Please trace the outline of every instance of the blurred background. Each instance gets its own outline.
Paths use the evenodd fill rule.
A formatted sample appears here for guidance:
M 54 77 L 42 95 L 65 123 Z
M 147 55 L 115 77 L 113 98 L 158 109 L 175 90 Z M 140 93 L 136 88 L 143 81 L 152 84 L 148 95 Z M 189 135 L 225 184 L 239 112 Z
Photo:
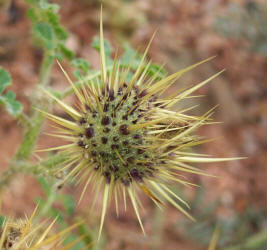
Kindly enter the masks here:
M 170 206 L 163 211 L 159 211 L 146 197 L 142 197 L 145 209 L 141 214 L 148 237 L 142 235 L 133 211 L 130 209 L 117 218 L 114 207 L 110 209 L 105 222 L 103 240 L 97 249 L 181 249 L 196 250 L 207 249 L 215 228 L 219 228 L 218 249 L 238 250 L 245 249 L 267 249 L 267 163 L 267 1 L 215 0 L 110 0 L 103 3 L 104 34 L 114 48 L 125 48 L 129 47 L 142 51 L 156 29 L 157 33 L 149 52 L 149 57 L 157 64 L 164 64 L 167 71 L 172 73 L 184 67 L 214 55 L 218 57 L 188 73 L 175 84 L 170 91 L 195 84 L 224 68 L 225 72 L 195 94 L 204 96 L 180 105 L 192 105 L 199 104 L 198 115 L 219 104 L 213 120 L 223 123 L 206 126 L 200 129 L 197 133 L 208 138 L 217 137 L 215 141 L 197 147 L 195 151 L 218 157 L 228 157 L 247 156 L 246 160 L 230 162 L 196 165 L 219 178 L 187 175 L 187 179 L 201 186 L 197 188 L 174 187 L 175 191 L 191 204 L 191 214 L 196 218 L 197 222 L 190 221 Z M 9 71 L 13 79 L 12 89 L 23 104 L 26 111 L 31 107 L 29 97 L 37 81 L 42 54 L 30 36 L 30 23 L 25 15 L 27 7 L 23 0 L 16 0 L 8 7 L 1 7 L 0 22 L 0 65 Z M 94 0 L 59 0 L 54 2 L 59 4 L 62 24 L 67 28 L 69 35 L 67 46 L 79 56 L 87 59 L 93 68 L 99 68 L 99 55 L 91 46 L 94 36 L 98 35 L 99 25 L 100 1 Z M 44 180 L 36 181 L 33 177 L 19 176 L 2 196 L 2 210 L 4 215 L 23 216 L 35 207 L 34 198 L 45 196 Z M 22 128 L 1 108 L 0 113 L 0 163 L 1 171 L 5 169 L 22 137 Z M 99 217 L 98 211 L 89 212 L 89 202 L 91 197 L 87 196 L 73 212 L 73 217 L 86 217 L 93 236 L 98 229 Z M 52 85 L 56 90 L 68 86 L 58 67 L 53 67 Z M 81 189 L 69 185 L 60 192 L 71 196 L 73 201 L 78 201 Z M 45 147 L 58 144 L 53 138 L 42 135 L 37 147 Z M 55 211 L 61 209 L 61 203 L 53 205 Z M 42 131 L 50 130 L 47 123 Z M 67 70 L 72 68 L 66 64 Z

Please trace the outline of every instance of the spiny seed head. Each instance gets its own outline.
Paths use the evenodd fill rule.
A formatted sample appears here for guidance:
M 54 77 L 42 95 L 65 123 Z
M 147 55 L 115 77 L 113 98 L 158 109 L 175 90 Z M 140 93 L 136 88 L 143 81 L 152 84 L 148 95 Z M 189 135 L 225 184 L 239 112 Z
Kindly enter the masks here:
M 62 244 L 63 239 L 70 231 L 79 224 L 76 224 L 57 234 L 51 232 L 52 227 L 56 220 L 53 221 L 50 225 L 46 223 L 36 224 L 33 220 L 35 215 L 37 211 L 37 206 L 30 218 L 22 219 L 11 219 L 9 218 L 5 219 L 0 229 L 0 249 L 5 250 L 20 250 L 51 249 L 59 249 Z M 72 246 L 65 245 L 63 249 L 70 249 Z
M 140 189 L 154 201 L 160 207 L 166 200 L 192 219 L 185 209 L 177 203 L 177 200 L 187 207 L 186 202 L 170 190 L 168 186 L 173 180 L 185 185 L 192 184 L 178 177 L 184 172 L 206 175 L 203 171 L 191 166 L 191 162 L 210 162 L 223 161 L 232 159 L 208 158 L 188 151 L 192 146 L 207 142 L 199 137 L 192 134 L 196 129 L 210 121 L 212 110 L 200 117 L 192 116 L 186 113 L 187 110 L 174 111 L 170 108 L 189 96 L 193 92 L 217 76 L 220 72 L 195 86 L 189 89 L 161 98 L 161 94 L 176 80 L 186 72 L 207 61 L 211 58 L 181 70 L 158 81 L 157 74 L 151 78 L 148 74 L 149 63 L 145 60 L 147 48 L 137 69 L 130 81 L 125 82 L 130 68 L 123 68 L 118 66 L 118 61 L 115 57 L 112 71 L 107 71 L 103 37 L 102 21 L 101 20 L 100 33 L 101 77 L 88 82 L 84 80 L 80 90 L 75 86 L 60 65 L 80 102 L 78 109 L 72 108 L 45 90 L 44 91 L 58 103 L 68 114 L 74 118 L 74 122 L 46 113 L 49 118 L 61 126 L 60 131 L 61 135 L 54 135 L 69 140 L 70 144 L 58 147 L 69 154 L 69 159 L 66 163 L 65 170 L 70 169 L 66 179 L 73 177 L 79 178 L 79 182 L 85 182 L 85 186 L 81 196 L 81 199 L 91 181 L 97 198 L 99 187 L 103 186 L 103 203 L 99 236 L 101 232 L 107 207 L 111 196 L 115 197 L 117 207 L 119 194 L 123 194 L 125 206 L 127 192 L 131 201 L 143 231 L 144 231 L 138 209 L 138 197 L 136 193 L 136 188 Z
M 81 116 L 77 122 L 77 125 L 81 131 L 77 139 L 77 146 L 83 149 L 84 152 L 93 163 L 100 167 L 96 169 L 106 180 L 110 184 L 111 178 L 117 183 L 125 184 L 133 181 L 142 182 L 143 178 L 150 178 L 150 174 L 146 172 L 148 162 L 154 162 L 159 161 L 155 151 L 148 150 L 146 153 L 144 148 L 148 148 L 152 143 L 146 139 L 146 135 L 149 131 L 149 128 L 145 127 L 135 130 L 133 124 L 143 124 L 148 120 L 152 119 L 150 112 L 153 109 L 154 105 L 150 97 L 145 103 L 139 96 L 140 90 L 136 87 L 129 90 L 127 83 L 123 83 L 117 90 L 112 89 L 112 92 L 108 92 L 109 84 L 105 87 L 104 92 L 96 93 L 97 102 L 91 102 L 91 109 L 86 109 L 86 102 L 81 109 L 85 111 L 80 114 Z M 99 109 L 99 104 L 103 110 Z

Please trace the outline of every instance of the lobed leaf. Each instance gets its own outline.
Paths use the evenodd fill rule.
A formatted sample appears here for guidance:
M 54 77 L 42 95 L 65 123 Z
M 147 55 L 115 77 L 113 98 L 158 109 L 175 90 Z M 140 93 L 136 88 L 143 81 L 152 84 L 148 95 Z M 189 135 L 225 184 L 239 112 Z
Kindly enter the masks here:
M 1 67 L 0 68 L 0 94 L 2 94 L 2 93 L 5 89 L 7 87 L 11 85 L 12 83 L 11 77 L 10 76 L 8 72 Z
M 16 97 L 15 93 L 11 92 L 12 91 L 7 91 L 5 95 L 1 95 L 0 98 L 0 105 L 4 106 L 10 115 L 14 116 L 14 117 L 18 115 L 22 112 L 22 104 L 18 101 L 16 101 Z M 6 70 L 1 67 L 0 68 L 0 94 L 2 94 L 5 89 L 13 83 L 9 74 Z
M 53 30 L 50 24 L 44 22 L 40 22 L 36 24 L 35 24 L 33 28 L 34 31 L 37 36 L 45 46 L 47 49 L 51 49 L 54 48 L 54 37 Z

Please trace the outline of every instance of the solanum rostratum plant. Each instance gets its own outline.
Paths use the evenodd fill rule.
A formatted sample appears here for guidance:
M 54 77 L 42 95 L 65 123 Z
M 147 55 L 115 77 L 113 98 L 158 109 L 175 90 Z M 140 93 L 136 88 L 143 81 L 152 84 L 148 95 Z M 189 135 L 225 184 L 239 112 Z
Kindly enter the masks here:
M 190 215 L 177 201 L 187 206 L 186 202 L 168 188 L 174 181 L 184 185 L 195 185 L 180 178 L 184 171 L 195 174 L 206 175 L 203 171 L 192 166 L 191 163 L 229 161 L 235 158 L 208 158 L 190 151 L 191 147 L 207 142 L 194 133 L 196 129 L 210 122 L 213 109 L 198 117 L 186 114 L 193 107 L 178 111 L 172 110 L 173 106 L 187 98 L 196 90 L 210 81 L 223 72 L 223 70 L 194 86 L 184 90 L 180 90 L 168 96 L 161 96 L 171 85 L 185 73 L 212 58 L 207 59 L 161 79 L 157 79 L 157 71 L 153 76 L 148 76 L 148 69 L 151 63 L 145 59 L 152 39 L 146 49 L 134 74 L 128 78 L 131 66 L 120 68 L 120 60 L 115 56 L 111 71 L 107 71 L 102 22 L 102 17 L 100 23 L 100 46 L 101 74 L 93 80 L 87 81 L 86 76 L 79 90 L 64 70 L 59 64 L 67 79 L 71 85 L 78 100 L 76 107 L 71 107 L 43 88 L 44 93 L 56 101 L 73 119 L 70 120 L 42 111 L 47 117 L 58 125 L 58 131 L 54 136 L 64 139 L 69 142 L 62 146 L 47 149 L 44 151 L 61 150 L 68 156 L 64 167 L 59 167 L 59 171 L 67 171 L 64 181 L 73 178 L 78 182 L 84 183 L 82 198 L 89 184 L 93 185 L 92 192 L 96 199 L 101 189 L 103 190 L 103 201 L 101 221 L 99 235 L 101 234 L 104 218 L 110 201 L 114 198 L 118 208 L 118 197 L 122 196 L 126 208 L 126 196 L 129 196 L 143 232 L 144 230 L 138 208 L 141 202 L 136 191 L 140 189 L 154 201 L 157 206 L 161 206 L 167 201 L 190 218 L 193 219 Z
M 11 83 L 11 78 L 5 69 L 0 68 L 0 104 L 23 125 L 25 130 L 22 142 L 7 169 L 0 177 L 0 189 L 9 185 L 16 174 L 22 172 L 39 176 L 52 185 L 46 184 L 47 201 L 39 199 L 41 216 L 55 214 L 52 205 L 56 198 L 56 191 L 64 182 L 67 186 L 70 180 L 84 185 L 80 200 L 83 198 L 89 185 L 93 196 L 92 207 L 102 192 L 102 210 L 99 233 L 100 238 L 106 212 L 110 203 L 114 200 L 118 212 L 121 201 L 126 210 L 128 200 L 130 200 L 143 232 L 144 230 L 138 210 L 142 206 L 138 189 L 150 197 L 157 206 L 162 207 L 167 201 L 190 218 L 193 219 L 186 209 L 189 205 L 171 190 L 171 186 L 177 183 L 187 186 L 194 185 L 182 177 L 183 173 L 209 175 L 190 164 L 195 163 L 228 161 L 239 158 L 211 158 L 192 152 L 192 147 L 210 141 L 197 135 L 196 130 L 201 126 L 212 123 L 211 118 L 214 108 L 199 116 L 190 115 L 189 111 L 195 108 L 179 109 L 179 104 L 190 97 L 192 93 L 221 74 L 223 70 L 194 86 L 174 92 L 169 95 L 165 93 L 183 74 L 212 59 L 212 57 L 167 76 L 163 68 L 146 59 L 153 36 L 142 56 L 128 47 L 120 58 L 116 52 L 112 58 L 112 49 L 103 37 L 102 14 L 100 20 L 100 38 L 94 40 L 93 45 L 100 53 L 101 69 L 96 71 L 90 68 L 89 63 L 81 58 L 77 58 L 65 45 L 68 34 L 61 25 L 57 12 L 60 7 L 45 0 L 24 0 L 31 6 L 27 13 L 32 23 L 32 32 L 35 43 L 43 49 L 43 59 L 40 71 L 39 82 L 32 96 L 32 108 L 30 114 L 25 114 L 20 103 L 15 98 L 15 94 L 5 90 Z M 53 136 L 64 139 L 67 143 L 61 146 L 36 151 L 53 151 L 37 163 L 29 160 L 33 153 L 45 116 L 56 123 L 57 131 Z M 70 86 L 61 92 L 53 91 L 50 87 L 51 70 L 56 59 Z M 74 74 L 77 80 L 73 82 L 59 63 L 65 58 L 75 69 Z M 52 114 L 52 107 L 56 102 L 69 115 L 70 119 L 63 118 Z M 78 103 L 73 107 L 65 103 L 63 98 L 74 93 Z M 63 200 L 72 201 L 68 197 L 62 196 Z M 73 211 L 72 206 L 68 211 L 69 216 Z

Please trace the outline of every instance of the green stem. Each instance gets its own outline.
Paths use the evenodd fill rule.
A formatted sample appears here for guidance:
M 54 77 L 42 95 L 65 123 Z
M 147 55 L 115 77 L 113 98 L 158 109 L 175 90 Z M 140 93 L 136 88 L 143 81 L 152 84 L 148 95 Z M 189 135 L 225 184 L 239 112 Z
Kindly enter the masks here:
M 7 170 L 2 173 L 0 180 L 0 191 L 4 187 L 8 185 L 15 175 L 19 172 L 25 172 L 27 168 L 26 169 L 22 169 L 19 163 L 20 161 L 24 161 L 29 159 L 36 143 L 42 125 L 44 120 L 44 115 L 35 109 L 32 109 L 29 119 L 27 117 L 27 122 L 23 124 L 27 127 L 23 137 L 22 142 L 19 147 L 15 155 L 11 161 Z M 54 61 L 53 57 L 47 52 L 45 52 L 44 55 L 41 67 L 38 87 L 39 85 L 46 86 L 49 84 L 51 71 Z M 42 109 L 47 109 L 47 104 L 44 105 L 40 98 L 34 98 L 33 106 Z M 38 96 L 38 91 L 37 87 L 33 96 Z
M 29 124 L 30 126 L 26 128 L 26 132 L 25 133 L 21 144 L 15 156 L 15 160 L 24 160 L 29 158 L 34 148 L 37 139 L 40 132 L 40 130 L 44 120 L 44 115 L 35 109 L 33 109 L 30 118 L 31 123 Z M 40 78 L 38 86 L 47 86 L 49 82 L 50 78 L 50 75 L 54 60 L 53 59 L 48 53 L 45 53 L 42 64 L 40 74 Z M 42 101 L 40 101 L 40 98 L 36 98 L 36 99 L 33 104 L 33 106 L 34 106 L 41 109 L 47 109 L 47 107 L 44 107 Z M 39 91 L 40 90 L 36 89 L 35 92 Z
M 58 153 L 54 155 L 47 158 L 39 163 L 35 164 L 32 163 L 27 161 L 20 161 L 12 162 L 7 170 L 2 173 L 0 180 L 0 189 L 8 185 L 14 176 L 19 173 L 23 173 L 32 174 L 36 176 L 41 175 L 51 176 L 53 175 L 52 168 L 56 167 L 64 162 L 68 159 L 66 154 L 64 153 Z
M 38 217 L 41 217 L 47 215 L 48 211 L 49 211 L 53 204 L 56 200 L 57 196 L 57 192 L 50 191 L 45 202 L 44 206 L 41 207 L 38 214 Z

